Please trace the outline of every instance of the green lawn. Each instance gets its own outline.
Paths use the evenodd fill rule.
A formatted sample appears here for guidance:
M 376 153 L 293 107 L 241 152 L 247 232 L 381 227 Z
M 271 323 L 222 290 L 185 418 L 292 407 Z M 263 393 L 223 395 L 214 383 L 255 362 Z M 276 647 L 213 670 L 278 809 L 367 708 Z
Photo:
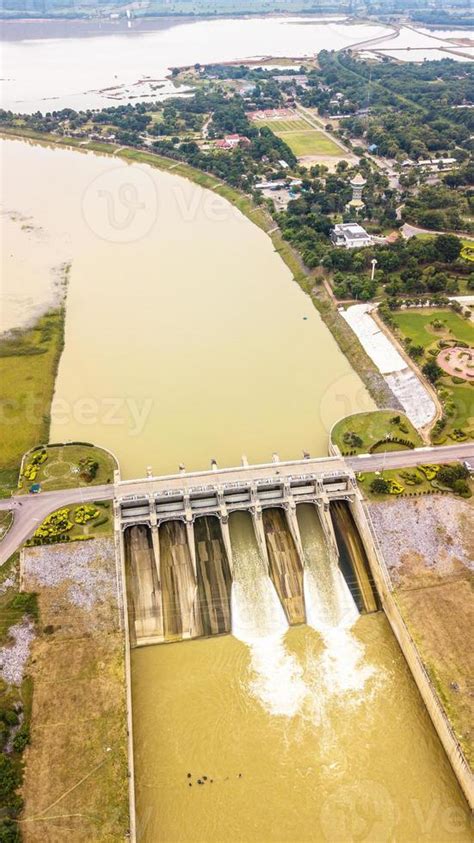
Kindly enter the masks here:
M 322 154 L 341 157 L 342 152 L 339 146 L 322 132 L 314 128 L 303 119 L 288 120 L 255 120 L 254 124 L 259 127 L 266 126 L 272 130 L 277 136 L 284 140 L 297 157 L 301 156 Z
M 449 388 L 449 400 L 453 402 L 455 409 L 455 413 L 449 419 L 449 426 L 453 428 L 468 428 L 470 424 L 474 424 L 474 389 L 472 385 L 468 383 L 465 385 L 454 385 L 450 382 L 450 378 L 443 378 L 441 382 L 443 386 Z
M 367 453 L 372 446 L 390 434 L 398 439 L 406 439 L 411 441 L 416 447 L 423 444 L 421 437 L 408 419 L 404 415 L 392 410 L 382 410 L 351 415 L 344 418 L 337 422 L 332 432 L 332 440 L 340 449 L 342 453 Z M 387 443 L 387 445 L 381 445 L 378 450 L 402 450 L 404 445 Z M 352 432 L 362 440 L 362 445 L 355 445 L 349 441 L 344 441 L 344 436 L 348 437 Z M 393 423 L 389 420 L 400 417 L 400 424 Z
M 404 337 L 410 337 L 413 345 L 422 345 L 425 349 L 432 345 L 440 339 L 447 338 L 460 340 L 474 346 L 474 324 L 451 310 L 443 309 L 430 309 L 428 310 L 406 311 L 393 313 L 393 319 Z M 435 330 L 429 326 L 435 318 L 441 321 L 446 325 L 446 330 Z
M 287 144 L 292 150 L 296 156 L 315 155 L 321 154 L 341 157 L 342 151 L 333 141 L 322 133 L 315 130 L 310 130 L 298 132 L 290 132 L 279 135 Z
M 309 128 L 309 124 L 304 119 L 300 118 L 292 119 L 288 118 L 288 119 L 263 120 L 257 119 L 252 122 L 258 127 L 268 127 L 276 134 L 282 134 L 288 132 L 306 130 Z
M 107 451 L 95 446 L 68 444 L 59 446 L 51 445 L 46 447 L 47 460 L 38 466 L 36 475 L 32 480 L 22 476 L 20 480 L 21 485 L 19 491 L 24 493 L 28 492 L 32 482 L 40 484 L 43 491 L 51 491 L 57 489 L 106 484 L 113 482 L 114 469 L 118 466 L 115 460 Z M 98 463 L 97 473 L 93 479 L 89 480 L 81 474 L 80 460 L 88 460 Z M 23 471 L 31 460 L 38 451 L 34 451 L 25 455 Z

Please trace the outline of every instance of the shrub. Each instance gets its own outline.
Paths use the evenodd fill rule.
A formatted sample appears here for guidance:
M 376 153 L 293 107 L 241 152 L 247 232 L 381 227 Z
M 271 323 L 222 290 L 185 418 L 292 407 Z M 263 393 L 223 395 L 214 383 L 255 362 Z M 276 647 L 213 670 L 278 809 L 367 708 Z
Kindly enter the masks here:
M 107 516 L 103 516 L 97 519 L 96 519 L 92 525 L 93 529 L 103 525 L 104 524 L 106 524 L 108 520 Z
M 91 520 L 95 519 L 99 514 L 99 510 L 95 506 L 88 504 L 84 504 L 77 507 L 74 514 L 74 520 L 76 524 L 84 524 Z
M 465 497 L 470 496 L 470 490 L 467 482 L 463 479 L 459 479 L 454 482 L 453 489 L 455 493 Z
M 4 800 L 14 794 L 20 783 L 20 773 L 9 756 L 2 754 L 0 757 L 0 799 Z
M 13 747 L 16 752 L 21 753 L 30 742 L 30 734 L 28 725 L 24 723 L 19 730 L 15 736 L 13 740 Z
M 442 370 L 434 360 L 429 360 L 431 361 L 426 362 L 422 368 L 422 372 L 429 381 L 434 384 L 439 378 L 442 374 Z
M 390 486 L 389 481 L 381 477 L 377 477 L 370 483 L 370 491 L 376 494 L 387 494 L 390 490 Z
M 0 822 L 0 839 L 1 843 L 21 843 L 21 837 L 18 823 L 15 822 L 11 819 L 7 818 Z

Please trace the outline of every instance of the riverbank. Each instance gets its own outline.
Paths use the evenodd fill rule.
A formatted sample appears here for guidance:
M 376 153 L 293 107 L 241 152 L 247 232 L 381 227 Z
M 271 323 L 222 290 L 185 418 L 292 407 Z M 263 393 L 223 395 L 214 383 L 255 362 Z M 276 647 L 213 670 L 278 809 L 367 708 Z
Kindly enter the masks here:
M 23 454 L 39 442 L 47 442 L 49 435 L 51 405 L 60 358 L 64 347 L 65 297 L 63 304 L 58 308 L 45 314 L 30 328 L 11 332 L 0 339 L 0 399 L 4 407 L 2 426 L 2 452 L 0 466 L 0 496 L 9 495 L 15 488 Z
M 339 313 L 316 272 L 307 272 L 300 257 L 288 242 L 284 240 L 279 229 L 266 209 L 255 204 L 252 198 L 213 176 L 183 163 L 157 154 L 128 147 L 94 141 L 83 141 L 65 136 L 45 135 L 34 131 L 18 129 L 14 131 L 2 129 L 0 137 L 33 140 L 41 144 L 67 147 L 83 151 L 90 151 L 115 158 L 147 165 L 184 178 L 223 197 L 269 236 L 277 253 L 282 259 L 303 291 L 308 294 L 322 319 L 333 335 L 339 347 L 361 379 L 378 406 L 402 409 L 400 404 L 359 342 L 354 342 L 354 334 Z

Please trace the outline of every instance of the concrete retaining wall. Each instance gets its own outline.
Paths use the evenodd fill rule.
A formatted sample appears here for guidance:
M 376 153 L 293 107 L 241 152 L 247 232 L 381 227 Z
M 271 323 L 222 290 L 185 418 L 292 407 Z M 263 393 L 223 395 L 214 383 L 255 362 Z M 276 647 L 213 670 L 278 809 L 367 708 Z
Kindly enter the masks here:
M 474 811 L 474 776 L 440 701 L 435 688 L 424 666 L 415 643 L 404 621 L 394 595 L 390 578 L 374 531 L 371 527 L 370 517 L 361 499 L 357 497 L 351 507 L 354 518 L 364 543 L 372 573 L 382 602 L 382 606 L 419 690 L 440 740 L 471 810 Z
M 128 753 L 129 818 L 130 828 L 130 843 L 136 843 L 136 815 L 135 792 L 134 757 L 133 732 L 132 707 L 131 678 L 130 643 L 125 566 L 125 556 L 123 544 L 123 534 L 120 528 L 120 519 L 117 502 L 114 500 L 114 527 L 117 575 L 121 585 L 119 592 L 122 598 L 119 607 L 121 615 L 121 623 L 124 633 L 124 648 L 126 695 L 127 725 Z

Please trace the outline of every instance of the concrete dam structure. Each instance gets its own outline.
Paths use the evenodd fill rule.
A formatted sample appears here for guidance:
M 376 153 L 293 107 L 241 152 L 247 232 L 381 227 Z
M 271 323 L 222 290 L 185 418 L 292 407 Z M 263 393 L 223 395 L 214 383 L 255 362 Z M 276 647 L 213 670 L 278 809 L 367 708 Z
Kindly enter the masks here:
M 271 464 L 251 467 L 244 463 L 241 468 L 155 478 L 140 482 L 140 494 L 117 495 L 116 521 L 125 570 L 131 646 L 170 642 L 233 632 L 232 589 L 245 587 L 244 580 L 265 582 L 280 603 L 289 626 L 307 622 L 306 577 L 312 556 L 308 553 L 306 531 L 299 530 L 303 507 L 313 513 L 313 530 L 321 535 L 319 556 L 324 559 L 313 579 L 313 590 L 318 588 L 318 580 L 344 581 L 358 611 L 372 612 L 378 609 L 376 593 L 365 551 L 351 511 L 357 492 L 354 475 L 343 463 L 337 471 L 319 471 L 311 460 L 282 464 L 276 460 Z M 256 557 L 252 571 L 243 572 L 236 564 L 239 533 L 243 528 L 251 533 Z

